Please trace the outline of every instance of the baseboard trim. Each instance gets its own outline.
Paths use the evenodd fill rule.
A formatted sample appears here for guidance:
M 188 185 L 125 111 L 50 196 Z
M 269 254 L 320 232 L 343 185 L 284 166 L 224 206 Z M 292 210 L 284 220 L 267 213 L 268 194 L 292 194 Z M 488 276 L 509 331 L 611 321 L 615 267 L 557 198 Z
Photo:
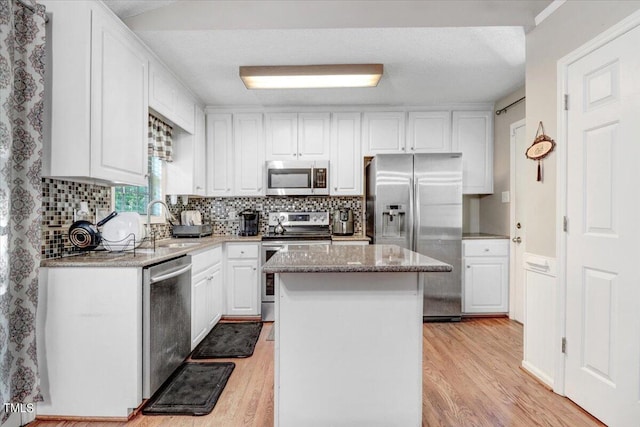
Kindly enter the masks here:
M 521 364 L 520 368 L 537 381 L 543 385 L 551 391 L 553 391 L 553 379 L 526 361 L 523 360 Z

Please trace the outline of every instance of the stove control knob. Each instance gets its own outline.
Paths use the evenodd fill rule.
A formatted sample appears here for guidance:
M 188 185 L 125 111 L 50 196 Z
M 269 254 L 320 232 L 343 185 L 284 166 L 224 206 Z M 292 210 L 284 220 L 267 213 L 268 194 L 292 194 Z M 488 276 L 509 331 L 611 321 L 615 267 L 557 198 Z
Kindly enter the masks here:
M 280 221 L 285 221 L 285 217 L 286 216 L 282 215 L 279 217 Z

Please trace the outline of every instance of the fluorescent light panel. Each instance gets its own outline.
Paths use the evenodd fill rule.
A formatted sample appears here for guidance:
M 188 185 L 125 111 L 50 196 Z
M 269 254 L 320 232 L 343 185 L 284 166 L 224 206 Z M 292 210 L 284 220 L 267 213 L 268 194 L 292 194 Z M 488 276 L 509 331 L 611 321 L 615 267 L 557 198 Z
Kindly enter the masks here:
M 304 88 L 330 88 L 353 87 L 376 87 L 383 73 L 383 64 L 333 64 L 328 65 L 278 66 L 241 66 L 239 74 L 245 85 L 249 89 L 281 89 Z

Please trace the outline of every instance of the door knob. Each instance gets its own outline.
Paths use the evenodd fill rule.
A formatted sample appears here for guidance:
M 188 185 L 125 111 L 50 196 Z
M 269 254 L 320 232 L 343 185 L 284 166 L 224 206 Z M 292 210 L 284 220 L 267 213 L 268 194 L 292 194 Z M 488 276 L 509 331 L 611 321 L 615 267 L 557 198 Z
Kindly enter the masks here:
M 512 241 L 515 243 L 521 243 L 522 240 L 521 237 L 515 237 L 511 239 L 513 240 Z

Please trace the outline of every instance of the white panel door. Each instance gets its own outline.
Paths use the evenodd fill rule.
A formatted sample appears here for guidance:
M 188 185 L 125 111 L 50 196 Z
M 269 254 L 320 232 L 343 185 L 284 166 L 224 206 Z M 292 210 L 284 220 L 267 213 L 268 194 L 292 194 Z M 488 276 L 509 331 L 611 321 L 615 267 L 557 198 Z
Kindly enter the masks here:
M 193 277 L 192 284 L 192 295 L 191 332 L 191 347 L 192 349 L 205 337 L 207 330 L 207 318 L 208 304 L 207 294 L 209 286 L 209 279 L 208 277 L 209 271 L 205 271 Z
M 388 153 L 401 153 L 405 152 L 405 112 L 370 112 L 363 115 L 363 151 L 365 156 L 373 156 L 377 154 Z
M 265 125 L 266 141 L 265 160 L 296 160 L 298 153 L 297 145 L 298 143 L 298 115 L 295 113 L 273 113 L 265 115 Z
M 452 121 L 452 152 L 463 152 L 463 194 L 482 194 L 493 193 L 493 111 L 454 111 Z
M 529 161 L 523 154 L 529 145 L 526 139 L 526 132 L 525 119 L 511 125 L 511 172 L 510 193 L 512 216 L 511 232 L 512 240 L 511 244 L 510 287 L 510 296 L 509 317 L 524 324 L 524 285 L 525 281 L 524 254 L 526 250 L 526 230 L 527 220 L 525 216 L 526 211 L 524 207 L 525 196 L 525 185 L 527 178 L 525 172 L 525 162 Z
M 464 313 L 502 313 L 508 311 L 508 257 L 470 257 L 464 259 Z
M 148 130 L 148 61 L 141 46 L 115 23 L 98 13 L 93 13 L 92 18 L 92 40 L 91 161 L 92 176 L 103 179 L 134 185 L 147 185 L 147 146 L 146 142 Z
M 224 310 L 225 304 L 223 300 L 223 272 L 221 266 L 219 265 L 213 269 L 211 275 L 211 279 L 208 298 L 210 302 L 210 310 L 208 318 L 208 329 L 211 329 L 220 319 Z
M 196 107 L 195 112 L 194 145 L 193 174 L 194 187 L 193 190 L 195 195 L 205 196 L 206 188 L 206 141 L 205 116 L 204 111 L 200 108 Z
M 361 152 L 361 140 L 360 136 L 361 122 L 361 118 L 360 113 L 334 113 L 331 126 L 331 151 L 330 170 L 331 174 L 330 185 L 330 194 L 343 196 L 350 195 L 363 195 L 363 158 Z
M 298 115 L 298 159 L 303 160 L 329 160 L 330 156 L 330 113 L 302 113 Z
M 432 112 L 410 112 L 408 115 L 408 120 L 407 141 L 406 145 L 409 152 L 421 153 L 444 152 L 451 152 L 451 111 L 434 111 Z
M 233 115 L 234 159 L 235 174 L 234 185 L 234 196 L 260 196 L 264 194 L 263 187 L 264 163 L 265 162 L 263 138 L 263 128 L 262 115 L 259 113 L 245 113 Z
M 637 48 L 640 44 L 640 29 L 636 28 L 570 65 L 567 76 L 569 98 L 567 156 L 567 205 L 568 231 L 566 235 L 566 305 L 566 354 L 565 391 L 566 395 L 609 426 L 638 426 L 640 421 L 640 269 L 637 264 L 640 235 L 640 206 L 637 195 L 640 170 L 638 163 L 640 156 L 640 80 L 638 76 L 640 61 Z
M 208 114 L 206 120 L 206 130 L 207 134 L 206 143 L 206 155 L 207 159 L 206 178 L 206 188 L 207 196 L 231 196 L 233 189 L 233 149 L 232 118 L 231 114 Z
M 257 260 L 227 260 L 227 315 L 259 315 L 258 307 L 259 287 L 257 271 Z

